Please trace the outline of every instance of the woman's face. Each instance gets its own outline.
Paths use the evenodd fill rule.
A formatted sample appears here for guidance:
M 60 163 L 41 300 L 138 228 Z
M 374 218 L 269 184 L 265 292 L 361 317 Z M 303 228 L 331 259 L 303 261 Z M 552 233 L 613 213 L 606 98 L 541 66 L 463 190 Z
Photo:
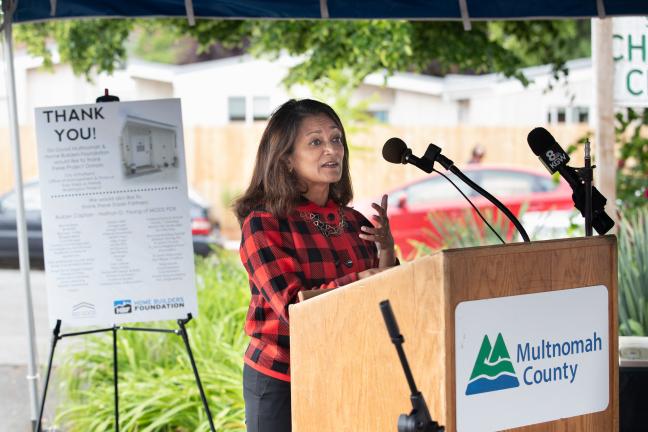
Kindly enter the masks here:
M 342 176 L 344 149 L 342 132 L 331 118 L 324 114 L 320 114 L 304 118 L 299 127 L 292 154 L 288 158 L 289 167 L 293 169 L 299 180 L 303 181 L 308 187 L 309 191 L 325 188 L 327 189 L 330 184 L 338 182 Z

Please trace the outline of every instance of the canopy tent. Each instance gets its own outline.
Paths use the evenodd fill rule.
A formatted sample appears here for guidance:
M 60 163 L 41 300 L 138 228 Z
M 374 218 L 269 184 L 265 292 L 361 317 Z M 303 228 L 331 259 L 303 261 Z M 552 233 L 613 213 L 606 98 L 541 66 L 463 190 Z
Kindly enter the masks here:
M 630 15 L 640 15 L 648 13 L 648 6 L 646 0 L 553 0 L 531 1 L 509 0 L 307 0 L 162 0 L 136 0 L 127 2 L 68 0 L 19 0 L 14 16 L 14 22 L 22 22 L 62 18 L 105 17 L 151 17 L 192 16 L 204 18 L 270 18 L 277 19 L 288 18 L 377 19 L 381 18 L 390 19 L 463 20 L 582 18 Z
M 29 263 L 22 191 L 22 176 L 13 64 L 12 23 L 43 21 L 54 19 L 152 17 L 186 17 L 191 24 L 197 18 L 228 19 L 400 19 L 462 21 L 465 29 L 469 30 L 471 21 L 508 19 L 513 20 L 566 18 L 603 18 L 613 16 L 635 16 L 648 15 L 648 0 L 553 0 L 531 1 L 508 0 L 245 0 L 132 0 L 125 2 L 102 0 L 89 2 L 84 0 L 1 0 L 4 13 L 3 39 L 7 84 L 13 164 L 18 202 L 17 212 L 20 266 L 27 300 L 27 321 L 30 343 L 30 355 L 28 364 L 32 420 L 35 426 L 38 412 L 38 389 L 34 327 L 29 272 Z M 597 68 L 597 75 L 607 77 L 605 84 L 597 80 L 599 106 L 607 106 L 606 112 L 599 110 L 599 117 L 610 123 L 607 134 L 597 133 L 600 143 L 610 141 L 604 157 L 599 157 L 599 172 L 613 161 L 612 100 L 610 73 L 612 61 L 611 44 L 611 27 L 608 22 L 607 30 L 598 35 L 607 52 L 603 55 L 594 51 L 595 61 L 598 54 L 601 62 L 607 62 L 606 69 Z M 614 182 L 614 169 L 610 169 L 608 177 Z

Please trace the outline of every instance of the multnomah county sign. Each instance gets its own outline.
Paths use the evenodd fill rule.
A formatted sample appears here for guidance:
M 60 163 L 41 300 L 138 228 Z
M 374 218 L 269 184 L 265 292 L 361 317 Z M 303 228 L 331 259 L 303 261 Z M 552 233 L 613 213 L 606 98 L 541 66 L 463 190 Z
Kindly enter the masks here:
M 605 286 L 588 287 L 459 303 L 455 311 L 456 414 L 458 431 L 490 431 L 512 428 L 601 411 L 607 408 L 609 401 L 609 384 L 608 291 Z

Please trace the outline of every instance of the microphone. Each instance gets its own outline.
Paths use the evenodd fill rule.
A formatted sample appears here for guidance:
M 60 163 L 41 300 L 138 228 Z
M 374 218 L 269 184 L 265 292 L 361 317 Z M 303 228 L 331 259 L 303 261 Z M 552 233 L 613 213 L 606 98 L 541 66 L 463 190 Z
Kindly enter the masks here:
M 394 137 L 387 140 L 384 145 L 382 150 L 383 158 L 387 161 L 392 163 L 413 164 L 425 172 L 430 173 L 435 170 L 434 163 L 437 162 L 446 169 L 450 171 L 473 189 L 486 198 L 505 214 L 517 229 L 525 242 L 529 242 L 530 240 L 525 230 L 513 213 L 496 198 L 465 175 L 455 166 L 453 161 L 441 154 L 441 148 L 433 144 L 429 144 L 427 149 L 423 157 L 419 158 L 413 155 L 411 150 L 401 138 Z
M 555 140 L 553 136 L 544 128 L 540 127 L 534 129 L 528 134 L 527 141 L 532 151 L 536 155 L 551 174 L 564 170 L 570 160 L 568 155 Z M 570 184 L 581 181 L 577 178 L 575 180 L 569 172 L 566 179 Z
M 412 154 L 412 150 L 408 148 L 405 142 L 401 139 L 396 137 L 392 137 L 385 142 L 382 151 L 383 158 L 388 162 L 398 164 L 411 164 L 416 166 L 427 173 L 431 173 L 434 169 L 434 162 L 440 163 L 444 168 L 449 170 L 454 164 L 452 161 L 441 154 L 441 148 L 433 144 L 430 144 L 423 157 L 419 158 Z
M 533 129 L 528 135 L 527 141 L 532 151 L 536 155 L 551 174 L 557 172 L 565 179 L 572 189 L 572 199 L 576 208 L 586 217 L 585 207 L 586 203 L 585 197 L 586 193 L 586 189 L 583 181 L 578 171 L 574 168 L 567 165 L 570 159 L 568 155 L 561 147 L 547 130 L 541 127 Z M 606 214 L 604 209 L 607 199 L 594 187 L 592 187 L 592 226 L 598 233 L 602 235 L 608 232 L 614 225 L 614 221 Z
M 406 163 L 403 159 L 404 154 L 409 150 L 410 155 L 411 154 L 411 150 L 407 148 L 405 142 L 401 139 L 396 137 L 392 137 L 386 141 L 383 147 L 382 152 L 383 158 L 389 162 L 397 164 L 402 163 Z

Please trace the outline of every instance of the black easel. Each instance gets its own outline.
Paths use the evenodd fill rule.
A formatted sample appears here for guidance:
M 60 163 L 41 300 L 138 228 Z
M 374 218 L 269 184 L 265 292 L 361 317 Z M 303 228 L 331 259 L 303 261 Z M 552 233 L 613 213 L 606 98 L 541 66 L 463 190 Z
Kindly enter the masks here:
M 116 326 L 108 328 L 90 330 L 65 334 L 60 334 L 61 324 L 61 320 L 57 320 L 56 324 L 53 330 L 52 341 L 40 410 L 35 432 L 41 432 L 41 424 L 51 372 L 54 353 L 58 340 L 66 337 L 111 331 L 113 336 L 113 371 L 114 393 L 115 419 L 115 431 L 119 432 L 119 409 L 118 376 L 117 335 L 117 330 L 139 331 L 163 333 L 172 333 L 181 336 L 187 350 L 197 385 L 200 393 L 201 399 L 207 415 L 211 431 L 215 432 L 212 416 L 193 356 L 189 341 L 186 325 L 192 318 L 191 313 L 187 313 L 187 318 L 177 320 L 179 330 Z M 109 90 L 105 89 L 104 95 L 97 97 L 96 102 L 111 102 L 120 101 L 119 97 L 109 94 Z
M 118 387 L 117 335 L 117 330 L 138 331 L 164 333 L 172 333 L 181 336 L 185 345 L 200 394 L 203 405 L 207 414 L 211 431 L 215 432 L 213 420 L 195 362 L 189 342 L 186 325 L 192 318 L 191 313 L 187 313 L 187 318 L 177 320 L 179 330 L 116 326 L 105 328 L 64 334 L 60 334 L 61 324 L 61 320 L 57 320 L 53 333 L 52 341 L 43 393 L 41 402 L 38 422 L 36 426 L 35 432 L 41 432 L 41 425 L 48 388 L 55 349 L 58 341 L 66 337 L 76 336 L 110 331 L 113 335 L 113 370 L 114 374 L 113 378 L 115 394 L 114 398 L 115 406 L 115 431 L 119 432 Z

